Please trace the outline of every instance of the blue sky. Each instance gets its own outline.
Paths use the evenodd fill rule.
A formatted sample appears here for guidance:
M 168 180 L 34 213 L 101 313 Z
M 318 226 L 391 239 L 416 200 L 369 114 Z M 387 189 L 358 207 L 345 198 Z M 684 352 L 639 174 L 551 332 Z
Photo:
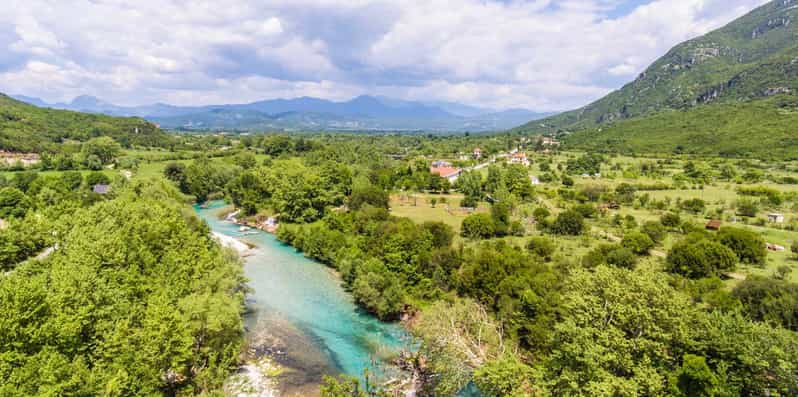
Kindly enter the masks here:
M 0 91 L 62 101 L 87 93 L 124 106 L 160 102 L 187 105 L 245 102 L 268 98 L 310 96 L 341 100 L 364 94 L 428 101 L 452 101 L 498 109 L 521 107 L 541 111 L 565 110 L 584 105 L 631 80 L 675 44 L 721 26 L 767 1 L 761 0 L 382 0 L 135 0 L 6 0 L 0 23 Z

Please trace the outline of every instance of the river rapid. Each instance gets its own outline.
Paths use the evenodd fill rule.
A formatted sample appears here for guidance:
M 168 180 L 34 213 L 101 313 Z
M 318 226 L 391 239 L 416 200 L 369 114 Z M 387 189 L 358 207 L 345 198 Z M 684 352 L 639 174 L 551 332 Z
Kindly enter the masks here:
M 397 374 L 389 361 L 401 351 L 411 345 L 410 338 L 400 325 L 381 322 L 355 305 L 350 294 L 343 290 L 337 274 L 329 268 L 305 257 L 293 248 L 280 242 L 272 235 L 256 230 L 241 232 L 238 225 L 220 220 L 220 215 L 231 209 L 222 202 L 213 202 L 206 208 L 194 207 L 199 216 L 206 221 L 213 233 L 235 238 L 254 246 L 244 257 L 244 269 L 251 292 L 247 297 L 245 365 L 235 381 L 248 385 L 240 387 L 231 394 L 242 396 L 319 396 L 318 389 L 324 375 L 344 374 L 362 379 L 366 370 L 384 380 Z

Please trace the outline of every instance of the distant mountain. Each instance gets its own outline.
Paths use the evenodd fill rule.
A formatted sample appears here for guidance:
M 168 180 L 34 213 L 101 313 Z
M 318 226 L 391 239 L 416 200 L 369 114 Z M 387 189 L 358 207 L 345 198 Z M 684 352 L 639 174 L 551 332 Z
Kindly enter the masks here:
M 317 130 L 386 130 L 407 131 L 411 130 L 434 131 L 487 131 L 508 129 L 522 124 L 526 121 L 547 116 L 526 110 L 518 109 L 498 112 L 491 110 L 450 103 L 425 103 L 370 96 L 360 96 L 344 102 L 335 102 L 311 97 L 266 100 L 244 104 L 232 104 L 192 107 L 185 107 L 160 104 L 132 107 L 117 106 L 91 96 L 79 96 L 69 103 L 48 104 L 36 98 L 17 96 L 19 100 L 40 106 L 118 116 L 137 116 L 158 123 L 165 128 L 207 130 Z
M 683 111 L 706 105 L 739 103 L 781 94 L 798 95 L 798 0 L 776 0 L 758 8 L 718 30 L 676 46 L 664 56 L 655 62 L 634 81 L 601 99 L 582 108 L 526 124 L 516 130 L 530 133 L 563 132 L 597 129 L 607 130 L 612 124 L 621 120 L 643 117 L 674 110 Z
M 97 136 L 109 136 L 126 145 L 165 146 L 171 141 L 168 135 L 151 123 L 139 118 L 124 118 L 39 107 L 13 99 L 0 93 L 0 150 L 20 152 L 39 152 L 58 149 L 64 141 L 84 141 Z

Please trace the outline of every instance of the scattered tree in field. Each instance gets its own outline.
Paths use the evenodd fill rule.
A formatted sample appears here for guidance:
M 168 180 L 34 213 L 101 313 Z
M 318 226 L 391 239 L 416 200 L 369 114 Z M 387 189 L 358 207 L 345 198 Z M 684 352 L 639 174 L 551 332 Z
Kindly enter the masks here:
M 572 210 L 568 210 L 559 214 L 551 226 L 551 229 L 553 233 L 561 235 L 570 235 L 574 236 L 582 234 L 586 227 L 583 216 L 579 212 Z
M 706 207 L 706 203 L 703 200 L 696 198 L 692 199 L 681 201 L 681 208 L 685 210 L 696 214 L 700 213 L 704 211 Z

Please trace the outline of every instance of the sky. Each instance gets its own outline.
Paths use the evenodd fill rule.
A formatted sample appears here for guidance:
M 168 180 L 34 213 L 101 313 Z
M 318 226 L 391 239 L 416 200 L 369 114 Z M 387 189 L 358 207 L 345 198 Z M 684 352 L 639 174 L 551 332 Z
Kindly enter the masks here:
M 498 109 L 525 108 L 537 111 L 563 111 L 585 105 L 630 81 L 674 45 L 722 26 L 767 1 L 763 0 L 267 0 L 5 0 L 0 20 L 0 92 L 38 97 L 51 102 L 70 100 L 77 95 L 92 95 L 119 105 L 140 105 L 158 102 L 185 105 L 242 103 L 265 99 L 310 96 L 342 101 L 360 95 L 379 95 L 408 100 L 447 101 Z

